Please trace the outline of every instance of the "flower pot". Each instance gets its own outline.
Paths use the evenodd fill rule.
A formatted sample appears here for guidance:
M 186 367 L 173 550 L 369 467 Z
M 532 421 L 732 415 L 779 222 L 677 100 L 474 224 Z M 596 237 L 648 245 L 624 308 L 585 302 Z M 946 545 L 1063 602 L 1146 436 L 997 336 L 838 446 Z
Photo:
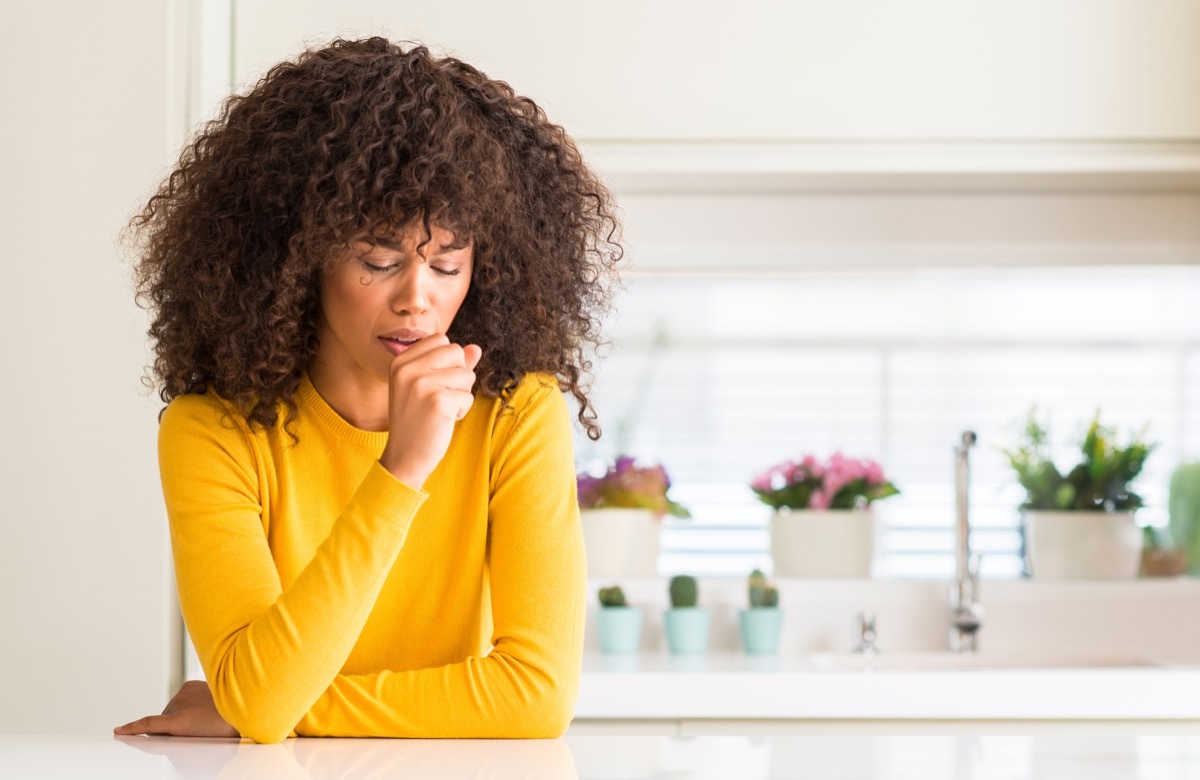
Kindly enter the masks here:
M 601 652 L 608 654 L 622 654 L 637 653 L 642 627 L 642 608 L 626 606 L 624 607 L 602 607 L 596 615 Z
M 1026 549 L 1032 577 L 1039 579 L 1069 580 L 1082 579 L 1133 579 L 1138 575 L 1144 538 L 1132 512 L 1062 511 L 1026 511 L 1023 518 Z
M 875 521 L 871 511 L 841 510 L 783 510 L 775 511 L 770 521 L 771 551 L 775 577 L 865 578 L 870 576 L 875 547 Z
M 581 509 L 581 517 L 589 577 L 610 579 L 657 576 L 657 563 L 659 552 L 661 523 L 650 510 L 619 508 Z
M 748 654 L 777 654 L 781 630 L 782 612 L 778 607 L 756 607 L 739 611 L 739 624 L 744 651 Z
M 704 654 L 707 648 L 711 617 L 707 608 L 703 607 L 668 608 L 664 613 L 665 629 L 670 653 L 680 655 Z

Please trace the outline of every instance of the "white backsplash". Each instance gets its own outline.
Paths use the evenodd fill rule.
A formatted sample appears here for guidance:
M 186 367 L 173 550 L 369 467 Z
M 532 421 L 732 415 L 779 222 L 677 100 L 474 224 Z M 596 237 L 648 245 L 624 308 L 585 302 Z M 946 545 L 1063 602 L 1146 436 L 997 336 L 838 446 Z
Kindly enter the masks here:
M 978 639 L 981 652 L 1049 652 L 1139 656 L 1174 662 L 1200 662 L 1200 580 L 1185 579 L 1091 582 L 983 581 L 979 596 L 986 612 Z M 854 615 L 863 610 L 874 611 L 879 652 L 917 652 L 946 650 L 948 639 L 947 581 L 805 580 L 777 580 L 784 617 L 780 653 L 845 652 L 854 648 Z M 740 579 L 712 579 L 699 581 L 700 604 L 712 610 L 711 652 L 738 651 L 737 611 L 747 605 L 746 584 Z M 641 652 L 666 652 L 662 616 L 668 605 L 666 578 L 621 581 L 629 604 L 644 607 Z M 610 581 L 589 580 L 586 650 L 598 651 L 595 611 L 600 609 L 595 591 Z

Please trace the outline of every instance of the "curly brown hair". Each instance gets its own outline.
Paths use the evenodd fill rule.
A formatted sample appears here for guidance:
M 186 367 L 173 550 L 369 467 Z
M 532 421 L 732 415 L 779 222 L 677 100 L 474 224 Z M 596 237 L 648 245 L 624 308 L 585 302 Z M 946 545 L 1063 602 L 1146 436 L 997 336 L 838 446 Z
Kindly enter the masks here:
M 129 226 L 140 245 L 136 276 L 138 301 L 154 312 L 149 334 L 156 345 L 151 375 L 159 382 L 162 401 L 210 389 L 238 405 L 252 425 L 274 426 L 284 408 L 286 426 L 296 415 L 294 395 L 317 350 L 320 273 L 356 241 L 408 224 L 440 225 L 454 233 L 458 244 L 474 243 L 474 269 L 469 290 L 448 334 L 453 342 L 479 344 L 484 352 L 477 369 L 476 391 L 507 400 L 519 379 L 529 372 L 550 372 L 579 403 L 578 420 L 594 440 L 601 432 L 587 394 L 591 365 L 584 348 L 600 344 L 600 316 L 608 309 L 615 264 L 622 258 L 616 209 L 610 193 L 584 163 L 572 139 L 531 100 L 456 58 L 436 58 L 423 45 L 407 49 L 377 37 L 354 41 L 340 39 L 275 66 L 246 94 L 228 98 L 218 118 L 206 124 L 183 150 L 178 164 Z

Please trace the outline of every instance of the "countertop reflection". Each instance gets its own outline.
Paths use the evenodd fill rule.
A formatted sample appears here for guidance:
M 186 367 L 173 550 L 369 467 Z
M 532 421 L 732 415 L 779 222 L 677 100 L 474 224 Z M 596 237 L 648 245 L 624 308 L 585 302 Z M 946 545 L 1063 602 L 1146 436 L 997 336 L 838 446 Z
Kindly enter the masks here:
M 1200 737 L 1073 737 L 1053 735 L 1035 737 L 805 736 L 737 737 L 658 737 L 576 736 L 542 741 L 291 739 L 280 745 L 260 745 L 232 740 L 197 740 L 157 737 L 0 735 L 0 778 L 98 777 L 131 780 L 196 780 L 250 778 L 257 780 L 356 780 L 362 778 L 542 779 L 631 780 L 670 778 L 734 778 L 752 780 L 861 778 L 884 780 L 986 778 L 1130 778 L 1160 780 L 1200 777 Z

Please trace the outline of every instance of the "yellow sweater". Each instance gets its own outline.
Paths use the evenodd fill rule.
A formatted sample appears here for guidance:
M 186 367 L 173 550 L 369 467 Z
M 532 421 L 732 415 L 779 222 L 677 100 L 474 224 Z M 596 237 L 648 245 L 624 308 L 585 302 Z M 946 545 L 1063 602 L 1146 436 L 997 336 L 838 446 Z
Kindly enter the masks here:
M 163 415 L 159 439 L 160 464 L 182 611 L 220 713 L 242 735 L 258 742 L 277 742 L 289 736 L 558 737 L 568 727 L 577 694 L 584 628 L 585 563 L 576 496 L 570 420 L 563 396 L 549 375 L 529 375 L 521 382 L 504 412 L 499 401 L 477 396 L 470 413 L 458 423 L 447 453 L 420 492 L 397 480 L 378 463 L 388 434 L 356 429 L 336 414 L 305 377 L 297 397 L 296 445 L 282 428 L 252 431 L 231 405 L 212 393 L 175 398 Z

